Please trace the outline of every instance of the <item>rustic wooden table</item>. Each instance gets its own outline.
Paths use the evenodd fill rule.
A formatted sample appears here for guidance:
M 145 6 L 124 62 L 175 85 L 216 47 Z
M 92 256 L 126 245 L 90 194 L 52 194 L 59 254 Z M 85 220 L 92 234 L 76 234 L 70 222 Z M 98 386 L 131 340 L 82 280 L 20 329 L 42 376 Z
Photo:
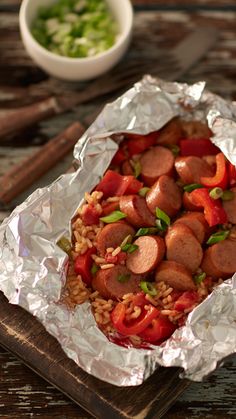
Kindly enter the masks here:
M 205 1 L 197 0 L 193 1 L 151 0 L 134 0 L 136 9 L 133 41 L 126 59 L 135 61 L 142 54 L 144 59 L 153 59 L 154 64 L 161 49 L 170 49 L 191 30 L 201 25 L 210 25 L 218 28 L 220 32 L 220 40 L 203 60 L 196 65 L 183 79 L 188 82 L 205 79 L 210 89 L 229 99 L 236 100 L 236 5 L 233 0 Z M 76 89 L 82 89 L 83 85 L 62 83 L 46 76 L 27 56 L 21 43 L 18 28 L 18 11 L 20 0 L 0 0 L 0 110 L 5 111 L 20 106 L 30 104 L 51 94 Z M 0 418 L 26 418 L 87 418 L 91 416 L 30 370 L 4 349 L 0 349 Z M 163 418 L 167 419 L 222 418 L 236 417 L 236 361 L 234 357 L 202 383 L 192 383 Z M 117 96 L 118 91 L 77 107 L 61 116 L 57 116 L 3 139 L 0 148 L 0 177 L 16 163 L 21 161 L 35 151 L 72 122 L 78 120 L 87 125 L 105 102 Z M 0 221 L 35 188 L 49 183 L 70 166 L 72 157 L 70 152 L 56 167 L 40 179 L 8 205 L 0 210 Z M 153 65 L 150 73 L 155 74 L 155 65 Z

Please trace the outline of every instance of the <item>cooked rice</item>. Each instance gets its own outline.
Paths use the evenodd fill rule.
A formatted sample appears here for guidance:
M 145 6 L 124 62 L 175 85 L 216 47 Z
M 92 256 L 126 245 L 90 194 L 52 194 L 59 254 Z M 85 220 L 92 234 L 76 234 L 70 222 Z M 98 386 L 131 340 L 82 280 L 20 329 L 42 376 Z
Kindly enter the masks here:
M 121 249 L 121 247 L 117 247 L 112 253 L 112 256 L 116 256 L 120 253 Z
M 100 268 L 104 270 L 109 269 L 115 266 L 113 263 L 109 263 L 111 264 L 100 265 Z

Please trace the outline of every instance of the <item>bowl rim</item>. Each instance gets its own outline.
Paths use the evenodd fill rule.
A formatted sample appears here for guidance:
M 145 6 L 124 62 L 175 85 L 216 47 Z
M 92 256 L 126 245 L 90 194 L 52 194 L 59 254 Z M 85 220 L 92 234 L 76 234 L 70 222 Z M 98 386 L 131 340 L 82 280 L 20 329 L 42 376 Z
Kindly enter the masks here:
M 126 2 L 129 14 L 128 24 L 126 30 L 120 33 L 120 35 L 114 45 L 105 51 L 95 55 L 91 57 L 87 57 L 77 58 L 64 56 L 54 53 L 50 51 L 44 47 L 35 39 L 30 30 L 29 25 L 26 18 L 26 12 L 30 2 L 34 2 L 34 0 L 22 0 L 19 13 L 19 24 L 21 33 L 25 32 L 25 33 L 30 39 L 34 46 L 49 59 L 55 59 L 65 63 L 88 63 L 97 61 L 108 56 L 114 51 L 118 49 L 129 37 L 133 26 L 133 22 L 134 14 L 132 4 L 130 0 L 122 0 Z

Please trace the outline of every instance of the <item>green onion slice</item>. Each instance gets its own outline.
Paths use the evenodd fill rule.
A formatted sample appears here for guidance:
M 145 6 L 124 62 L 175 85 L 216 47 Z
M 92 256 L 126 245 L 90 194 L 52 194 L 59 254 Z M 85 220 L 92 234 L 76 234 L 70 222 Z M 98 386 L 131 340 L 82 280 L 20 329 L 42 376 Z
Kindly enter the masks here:
M 71 244 L 69 240 L 65 237 L 61 237 L 57 243 L 57 244 L 63 251 L 69 255 L 70 255 L 71 251 Z
M 122 274 L 118 276 L 117 279 L 120 283 L 123 283 L 128 281 L 131 275 L 132 274 Z
M 132 241 L 132 235 L 130 234 L 127 236 L 126 236 L 120 245 L 121 249 L 122 247 L 123 246 L 127 244 L 127 243 L 131 243 Z
M 183 187 L 184 191 L 189 192 L 191 192 L 196 189 L 203 188 L 203 185 L 195 183 L 187 185 L 186 185 Z
M 124 213 L 118 210 L 116 211 L 114 211 L 110 214 L 106 216 L 100 218 L 100 220 L 106 223 L 112 223 L 120 220 L 121 219 L 125 218 L 127 215 Z
M 121 245 L 121 250 L 128 253 L 133 253 L 134 251 L 138 249 L 138 245 L 132 244 L 130 243 L 128 243 L 126 244 L 122 246 Z
M 227 190 L 225 191 L 223 191 L 223 193 L 221 197 L 222 200 L 225 201 L 231 200 L 234 199 L 235 195 L 233 191 Z
M 157 219 L 156 222 L 157 229 L 160 231 L 164 231 L 163 232 L 167 230 L 167 224 L 162 221 L 163 220 Z
M 218 187 L 216 187 L 210 190 L 212 191 L 209 192 L 209 196 L 213 199 L 215 200 L 221 198 L 223 194 L 223 192 L 222 188 Z
M 92 266 L 91 271 L 92 275 L 95 275 L 96 273 L 99 269 L 98 265 L 96 265 L 95 261 Z
M 178 156 L 180 151 L 180 147 L 176 145 L 172 145 L 171 144 L 170 149 L 175 157 L 176 157 Z
M 169 226 L 171 222 L 170 219 L 170 218 L 165 212 L 160 209 L 161 208 L 156 207 L 156 217 L 160 220 L 164 222 L 165 224 Z
M 158 231 L 159 230 L 155 227 L 146 228 L 144 227 L 145 228 L 141 228 L 136 232 L 135 236 L 139 237 L 140 236 L 149 235 L 156 234 Z
M 140 286 L 142 290 L 145 294 L 147 294 L 151 296 L 155 296 L 157 295 L 157 291 L 155 287 L 154 287 L 152 283 L 145 281 L 141 281 L 140 284 Z
M 229 230 L 224 230 L 226 231 L 219 231 L 211 235 L 207 241 L 207 244 L 210 245 L 217 243 L 226 239 L 228 236 L 230 232 Z
M 145 197 L 147 193 L 150 189 L 151 188 L 146 187 L 144 187 L 140 189 L 138 193 L 141 197 Z
M 201 273 L 194 276 L 194 280 L 196 284 L 200 284 L 206 277 L 206 273 L 204 272 Z
M 135 161 L 131 160 L 130 163 L 131 161 L 131 165 L 133 168 L 134 172 L 134 176 L 137 178 L 141 173 L 142 168 L 141 165 L 140 161 Z

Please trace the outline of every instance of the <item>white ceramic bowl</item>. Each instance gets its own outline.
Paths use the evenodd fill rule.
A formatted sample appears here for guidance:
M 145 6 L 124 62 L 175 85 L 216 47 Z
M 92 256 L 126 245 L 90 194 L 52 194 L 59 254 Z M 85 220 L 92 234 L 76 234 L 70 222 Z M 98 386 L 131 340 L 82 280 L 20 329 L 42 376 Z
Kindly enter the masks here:
M 71 58 L 58 55 L 51 52 L 46 49 L 39 44 L 32 35 L 30 30 L 32 23 L 37 15 L 38 8 L 42 6 L 47 6 L 55 2 L 55 0 L 23 0 L 21 5 L 19 17 L 20 29 L 23 42 L 26 49 L 31 58 L 37 63 L 37 65 L 50 74 L 61 79 L 73 81 L 85 81 L 97 77 L 111 68 L 120 60 L 128 48 L 131 36 L 133 20 L 133 9 L 130 0 L 106 0 L 119 26 L 119 35 L 116 43 L 110 48 L 104 52 L 93 57 L 83 58 Z

